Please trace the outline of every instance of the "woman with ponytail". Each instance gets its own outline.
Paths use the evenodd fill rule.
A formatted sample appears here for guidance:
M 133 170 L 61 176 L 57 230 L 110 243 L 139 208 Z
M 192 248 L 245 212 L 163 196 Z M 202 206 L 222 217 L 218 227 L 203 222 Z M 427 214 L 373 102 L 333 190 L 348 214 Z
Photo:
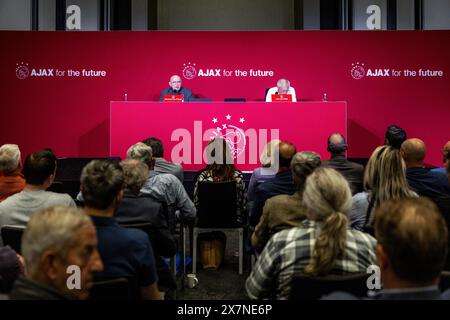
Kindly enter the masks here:
M 246 287 L 249 297 L 255 299 L 275 298 L 280 299 L 289 299 L 291 279 L 295 274 L 301 272 L 316 276 L 332 274 L 337 275 L 366 272 L 367 267 L 375 263 L 375 239 L 369 235 L 349 228 L 347 214 L 352 202 L 351 193 L 348 183 L 342 175 L 332 168 L 318 168 L 307 178 L 303 198 L 307 214 L 307 219 L 303 221 L 301 226 L 281 231 L 273 236 L 269 241 L 259 257 L 253 270 L 246 282 Z

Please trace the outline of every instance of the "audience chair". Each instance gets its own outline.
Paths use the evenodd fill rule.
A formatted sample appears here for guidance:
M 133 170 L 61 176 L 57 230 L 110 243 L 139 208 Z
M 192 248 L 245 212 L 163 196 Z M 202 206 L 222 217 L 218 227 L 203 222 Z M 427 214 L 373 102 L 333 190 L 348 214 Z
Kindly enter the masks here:
M 197 238 L 199 233 L 206 232 L 227 230 L 237 232 L 239 236 L 239 274 L 243 274 L 243 263 L 244 227 L 237 224 L 237 205 L 236 184 L 235 180 L 230 182 L 201 182 L 198 186 L 198 199 L 199 205 L 197 209 L 197 214 L 198 220 L 196 225 L 193 229 L 193 273 L 196 273 L 197 253 Z
M 450 289 L 450 271 L 443 271 L 441 274 L 440 280 L 439 287 L 442 292 L 447 290 Z
M 21 254 L 21 242 L 23 233 L 26 227 L 18 226 L 6 225 L 1 228 L 1 235 L 3 242 L 4 246 L 9 245 L 16 253 Z
M 292 278 L 291 285 L 290 300 L 316 300 L 327 294 L 337 291 L 342 291 L 350 293 L 359 297 L 363 297 L 367 296 L 367 279 L 371 275 L 364 273 L 346 275 L 309 276 L 303 273 L 299 273 Z

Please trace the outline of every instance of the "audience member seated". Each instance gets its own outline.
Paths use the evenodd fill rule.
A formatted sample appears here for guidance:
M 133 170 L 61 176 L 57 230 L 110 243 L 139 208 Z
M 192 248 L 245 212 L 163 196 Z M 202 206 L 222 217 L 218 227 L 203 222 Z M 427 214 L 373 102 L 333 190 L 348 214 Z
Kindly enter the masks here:
M 38 210 L 54 206 L 64 206 L 75 207 L 75 203 L 71 197 L 67 194 L 61 194 L 45 191 L 52 183 L 54 179 L 56 170 L 56 157 L 50 149 L 45 149 L 31 154 L 25 160 L 23 170 L 26 182 L 24 190 L 9 197 L 0 204 L 0 228 L 5 225 L 16 225 L 25 226 L 34 212 Z
M 165 204 L 151 197 L 150 195 L 141 193 L 140 190 L 147 180 L 149 175 L 148 167 L 142 162 L 138 160 L 127 159 L 120 163 L 124 174 L 124 193 L 122 201 L 116 211 L 114 216 L 118 222 L 122 224 L 129 224 L 150 223 L 154 232 L 151 236 L 151 242 L 156 256 L 163 255 L 161 256 L 170 257 L 176 253 L 176 245 L 175 240 L 169 229 L 167 213 L 167 208 L 164 208 Z
M 270 298 L 285 299 L 289 298 L 291 280 L 294 274 L 301 272 L 316 276 L 332 274 L 341 275 L 365 272 L 368 266 L 374 264 L 376 240 L 368 234 L 348 228 L 347 213 L 351 205 L 351 192 L 348 183 L 342 175 L 332 168 L 317 168 L 307 179 L 303 199 L 305 205 L 307 209 L 307 218 L 300 227 L 283 230 L 275 234 L 269 241 L 256 262 L 255 266 L 246 282 L 246 290 L 251 299 L 265 299 Z
M 328 146 L 327 150 L 330 152 L 331 156 L 330 160 L 323 161 L 323 166 L 332 168 L 336 170 L 342 174 L 348 181 L 353 195 L 363 191 L 363 183 L 364 167 L 357 163 L 347 160 L 346 155 L 346 151 L 348 150 L 348 146 L 345 137 L 338 133 L 334 133 L 328 137 Z
M 260 253 L 272 235 L 281 230 L 293 227 L 299 227 L 304 219 L 306 219 L 306 210 L 303 203 L 303 193 L 307 177 L 317 168 L 321 165 L 321 160 L 319 155 L 313 152 L 299 152 L 293 158 L 291 164 L 291 169 L 293 174 L 294 182 L 297 187 L 297 191 L 292 195 L 278 195 L 266 200 L 263 210 L 263 214 L 252 236 L 252 246 Z
M 24 273 L 24 267 L 23 258 L 19 255 L 12 249 L 8 246 L 0 247 L 0 293 L 9 293 L 15 280 Z
M 21 158 L 21 154 L 18 146 L 14 144 L 5 144 L 0 147 L 0 202 L 1 202 L 10 196 L 23 190 L 25 186 L 25 180 L 21 172 L 22 171 Z
M 277 82 L 277 86 L 275 87 L 270 88 L 267 92 L 265 100 L 267 102 L 272 102 L 272 94 L 291 94 L 292 96 L 292 102 L 297 102 L 296 93 L 294 88 L 290 86 L 290 84 L 289 80 L 285 79 L 279 79 Z
M 387 128 L 385 135 L 385 145 L 387 145 L 399 150 L 403 142 L 407 139 L 407 135 L 404 129 L 396 125 L 392 125 Z
M 152 148 L 152 153 L 154 161 L 155 159 L 154 170 L 155 174 L 161 174 L 165 173 L 172 174 L 178 178 L 182 184 L 183 183 L 184 177 L 184 171 L 182 166 L 178 164 L 171 162 L 167 161 L 164 157 L 164 150 L 163 146 L 162 141 L 154 137 L 150 137 L 142 142 L 144 143 Z
M 104 271 L 96 275 L 101 278 L 116 278 L 123 277 L 136 279 L 141 291 L 141 299 L 160 299 L 160 293 L 157 286 L 157 276 L 153 251 L 147 234 L 140 230 L 120 227 L 113 216 L 123 197 L 124 172 L 118 163 L 104 160 L 94 160 L 84 167 L 81 176 L 81 189 L 84 200 L 86 213 L 91 217 L 96 227 L 98 240 L 98 249 L 104 265 Z
M 124 173 L 124 195 L 122 201 L 115 213 L 116 220 L 121 224 L 128 224 L 151 223 L 148 235 L 154 251 L 155 261 L 158 277 L 158 286 L 160 290 L 165 292 L 165 299 L 168 299 L 168 291 L 176 289 L 176 283 L 171 272 L 165 262 L 161 257 L 172 258 L 176 251 L 176 242 L 169 228 L 167 205 L 157 200 L 153 199 L 150 195 L 141 193 L 140 190 L 147 180 L 149 175 L 149 171 L 147 165 L 140 161 L 128 159 L 120 163 Z
M 238 220 L 237 223 L 241 224 L 245 223 L 246 209 L 246 202 L 245 185 L 242 172 L 236 169 L 233 163 L 233 158 L 229 148 L 225 140 L 219 138 L 211 141 L 208 145 L 206 150 L 207 160 L 207 166 L 199 172 L 195 180 L 194 187 L 194 203 L 197 208 L 199 205 L 199 199 L 198 195 L 199 183 L 206 182 L 223 182 L 236 181 L 236 189 L 237 211 L 236 216 Z
M 254 169 L 249 181 L 247 196 L 247 206 L 250 213 L 256 196 L 255 194 L 257 186 L 262 183 L 274 177 L 276 173 L 275 169 L 272 166 L 273 160 L 276 155 L 278 155 L 278 146 L 281 140 L 275 139 L 268 142 L 265 146 L 260 156 L 261 167 Z
M 196 216 L 196 209 L 193 203 L 187 194 L 181 182 L 172 174 L 156 174 L 154 170 L 154 161 L 152 153 L 152 148 L 144 143 L 138 142 L 129 148 L 127 152 L 128 159 L 132 159 L 139 160 L 146 164 L 150 170 L 150 174 L 148 179 L 141 190 L 142 193 L 149 194 L 156 199 L 179 211 L 178 217 L 181 221 L 186 223 L 193 222 Z
M 432 169 L 433 172 L 437 172 L 446 174 L 446 164 L 447 158 L 450 152 L 450 141 L 448 141 L 444 146 L 442 151 L 443 155 L 443 167 L 436 168 Z
M 256 187 L 255 198 L 254 204 L 250 216 L 250 226 L 254 227 L 258 224 L 263 211 L 263 208 L 266 200 L 276 195 L 282 195 L 280 194 L 290 195 L 294 194 L 297 190 L 295 186 L 290 168 L 291 161 L 296 152 L 295 146 L 287 142 L 280 142 L 278 146 L 278 156 L 275 160 L 275 163 L 272 163 L 271 167 L 278 168 L 276 175 L 271 179 L 268 180 Z
M 95 228 L 87 215 L 75 208 L 63 207 L 51 207 L 35 213 L 31 218 L 24 233 L 22 243 L 22 251 L 26 266 L 26 277 L 20 277 L 15 283 L 10 298 L 17 300 L 51 300 L 84 299 L 88 297 L 92 283 L 94 273 L 102 270 L 103 266 L 97 248 L 97 238 Z M 79 281 L 79 287 L 69 288 L 68 283 L 76 284 L 75 281 Z M 70 269 L 69 266 L 79 266 L 78 272 Z M 81 275 L 79 279 L 72 281 L 75 274 Z
M 364 187 L 365 191 L 354 195 L 352 199 L 352 207 L 349 216 L 351 227 L 357 230 L 363 230 L 366 225 L 373 226 L 374 210 L 379 207 L 382 202 L 392 199 L 398 199 L 412 197 L 417 197 L 416 193 L 410 189 L 406 179 L 405 172 L 406 169 L 399 150 L 390 146 L 385 145 L 376 148 L 372 154 L 366 166 L 364 178 Z
M 160 101 L 163 101 L 164 97 L 164 95 L 168 94 L 171 95 L 182 95 L 184 96 L 184 100 L 185 102 L 190 101 L 193 97 L 192 91 L 183 87 L 182 86 L 182 82 L 181 77 L 177 75 L 173 75 L 170 79 L 168 85 L 169 83 L 169 88 L 163 90 L 160 95 Z
M 384 288 L 372 299 L 387 300 L 438 300 L 443 299 L 438 287 L 440 276 L 448 250 L 447 240 L 448 236 L 448 231 L 443 219 L 432 202 L 424 198 L 412 198 L 408 199 L 385 201 L 376 212 L 375 233 L 378 242 L 376 250 L 377 264 L 380 268 L 381 282 Z M 345 293 L 337 292 L 327 296 L 327 299 L 355 299 L 357 298 Z
M 434 199 L 436 198 L 450 196 L 450 185 L 446 176 L 444 173 L 431 171 L 430 169 L 424 167 L 424 161 L 426 153 L 426 147 L 423 141 L 415 138 L 406 140 L 402 145 L 401 149 L 401 153 L 405 161 L 407 167 L 406 176 L 409 184 L 412 189 L 421 196 L 425 196 Z

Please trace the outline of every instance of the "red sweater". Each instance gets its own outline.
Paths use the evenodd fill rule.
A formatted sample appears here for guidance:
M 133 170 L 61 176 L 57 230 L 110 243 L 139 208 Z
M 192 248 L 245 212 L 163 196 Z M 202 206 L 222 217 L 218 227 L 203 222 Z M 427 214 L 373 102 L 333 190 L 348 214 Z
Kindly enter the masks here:
M 17 169 L 17 170 L 11 173 L 12 174 L 4 175 L 1 171 L 0 174 L 0 202 L 12 195 L 23 190 L 25 186 L 25 180 L 20 172 L 20 169 Z

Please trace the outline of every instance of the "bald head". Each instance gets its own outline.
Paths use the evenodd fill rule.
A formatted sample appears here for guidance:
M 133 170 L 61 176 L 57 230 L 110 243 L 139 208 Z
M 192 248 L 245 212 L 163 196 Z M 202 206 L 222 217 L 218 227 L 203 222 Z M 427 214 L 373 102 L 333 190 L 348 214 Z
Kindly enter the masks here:
M 172 89 L 176 91 L 180 90 L 182 83 L 181 77 L 177 75 L 174 75 L 170 77 L 169 85 Z
M 290 168 L 290 166 L 292 159 L 296 152 L 296 149 L 294 145 L 290 143 L 286 142 L 280 142 L 279 145 L 279 168 L 282 169 Z
M 450 141 L 448 141 L 444 146 L 442 152 L 443 150 L 443 162 L 445 163 L 447 159 L 448 154 L 450 154 Z
M 426 152 L 426 148 L 425 144 L 422 140 L 415 138 L 411 139 L 407 139 L 401 146 L 401 153 L 403 157 L 408 168 L 411 167 L 423 167 L 423 162 L 425 158 Z
M 340 155 L 344 154 L 348 147 L 345 139 L 340 133 L 336 132 L 336 133 L 331 134 L 328 139 L 328 151 L 333 155 Z

